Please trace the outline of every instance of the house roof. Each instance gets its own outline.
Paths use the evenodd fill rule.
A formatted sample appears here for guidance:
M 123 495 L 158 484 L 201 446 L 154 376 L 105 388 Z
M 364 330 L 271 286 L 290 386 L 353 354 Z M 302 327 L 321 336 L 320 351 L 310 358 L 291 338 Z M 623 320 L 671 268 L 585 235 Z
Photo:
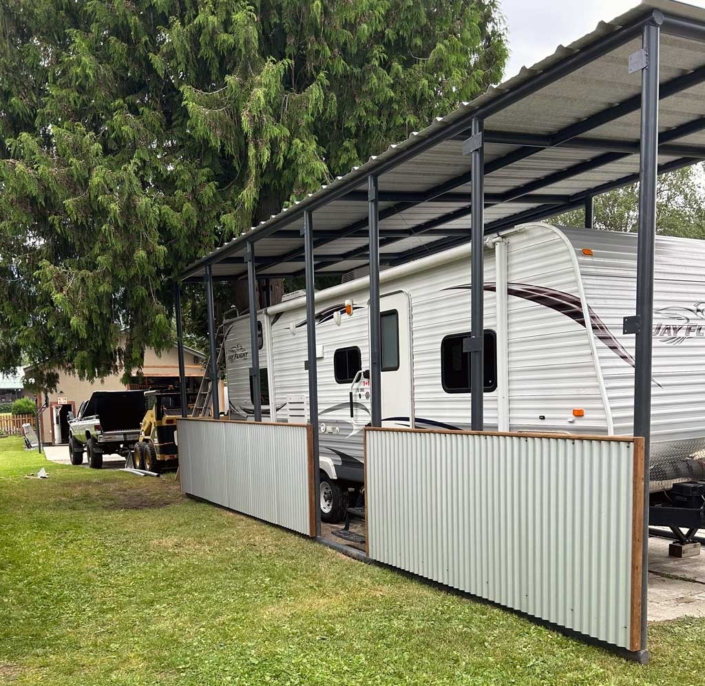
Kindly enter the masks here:
M 643 25 L 654 20 L 662 23 L 660 50 L 660 79 L 661 85 L 659 171 L 669 171 L 705 159 L 705 52 L 701 41 L 705 36 L 705 10 L 670 0 L 648 0 L 615 19 L 598 24 L 595 30 L 566 47 L 560 45 L 555 53 L 444 117 L 335 180 L 191 265 L 181 276 L 184 281 L 200 279 L 210 264 L 215 279 L 237 278 L 246 274 L 246 243 L 254 243 L 258 278 L 296 276 L 304 272 L 304 246 L 301 234 L 304 211 L 313 209 L 314 249 L 317 274 L 342 274 L 368 264 L 367 176 L 379 176 L 380 260 L 394 266 L 470 240 L 470 156 L 462 154 L 473 116 L 485 119 L 485 232 L 490 233 L 528 221 L 536 221 L 583 205 L 591 196 L 637 181 L 639 168 L 641 75 L 628 69 L 629 57 L 641 48 Z

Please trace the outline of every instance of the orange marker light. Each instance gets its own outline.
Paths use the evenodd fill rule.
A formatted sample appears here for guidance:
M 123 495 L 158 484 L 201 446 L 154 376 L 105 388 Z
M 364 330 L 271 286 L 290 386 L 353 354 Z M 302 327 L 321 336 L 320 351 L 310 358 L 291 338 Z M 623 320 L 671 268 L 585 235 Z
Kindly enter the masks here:
M 345 302 L 345 311 L 346 315 L 351 316 L 353 312 L 353 305 L 352 301 L 349 300 Z
M 573 416 L 576 417 L 584 417 L 585 414 L 584 409 L 573 409 Z
M 586 256 L 593 256 L 593 250 L 588 248 L 583 248 L 582 250 L 582 254 Z

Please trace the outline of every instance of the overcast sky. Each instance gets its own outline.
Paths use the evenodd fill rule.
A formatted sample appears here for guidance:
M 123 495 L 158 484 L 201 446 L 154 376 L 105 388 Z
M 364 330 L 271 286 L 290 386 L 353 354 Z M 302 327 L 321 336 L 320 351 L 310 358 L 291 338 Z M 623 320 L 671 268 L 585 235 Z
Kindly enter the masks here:
M 559 44 L 566 45 L 592 31 L 601 20 L 611 20 L 633 7 L 639 4 L 639 0 L 501 0 L 502 10 L 508 22 L 510 57 L 505 73 L 505 79 L 515 75 L 522 66 L 530 66 L 553 53 Z M 689 0 L 689 4 L 705 7 L 705 0 Z

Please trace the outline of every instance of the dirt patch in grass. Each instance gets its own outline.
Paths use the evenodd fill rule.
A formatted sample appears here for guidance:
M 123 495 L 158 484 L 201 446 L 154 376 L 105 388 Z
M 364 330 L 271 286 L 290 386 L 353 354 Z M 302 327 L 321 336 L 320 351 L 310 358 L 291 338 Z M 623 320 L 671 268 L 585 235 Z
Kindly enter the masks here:
M 182 497 L 180 493 L 169 490 L 160 491 L 137 489 L 133 488 L 122 489 L 118 491 L 113 490 L 110 494 L 110 502 L 103 503 L 106 509 L 114 509 L 135 510 L 163 508 L 181 501 Z
M 53 505 L 59 509 L 81 509 L 114 511 L 119 510 L 131 510 L 158 509 L 166 507 L 182 502 L 183 498 L 180 492 L 173 484 L 162 482 L 145 484 L 145 483 L 121 480 L 109 482 L 92 482 L 62 483 L 60 492 L 55 494 Z
M 8 683 L 17 679 L 20 674 L 20 668 L 16 665 L 4 663 L 0 663 L 0 683 Z

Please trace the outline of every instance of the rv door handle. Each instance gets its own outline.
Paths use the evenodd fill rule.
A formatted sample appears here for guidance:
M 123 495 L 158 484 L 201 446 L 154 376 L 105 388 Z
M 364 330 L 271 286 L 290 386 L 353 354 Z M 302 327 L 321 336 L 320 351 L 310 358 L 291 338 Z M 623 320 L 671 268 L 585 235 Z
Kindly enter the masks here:
M 354 408 L 353 397 L 353 393 L 351 390 L 349 393 L 349 397 L 350 417 L 354 419 Z

